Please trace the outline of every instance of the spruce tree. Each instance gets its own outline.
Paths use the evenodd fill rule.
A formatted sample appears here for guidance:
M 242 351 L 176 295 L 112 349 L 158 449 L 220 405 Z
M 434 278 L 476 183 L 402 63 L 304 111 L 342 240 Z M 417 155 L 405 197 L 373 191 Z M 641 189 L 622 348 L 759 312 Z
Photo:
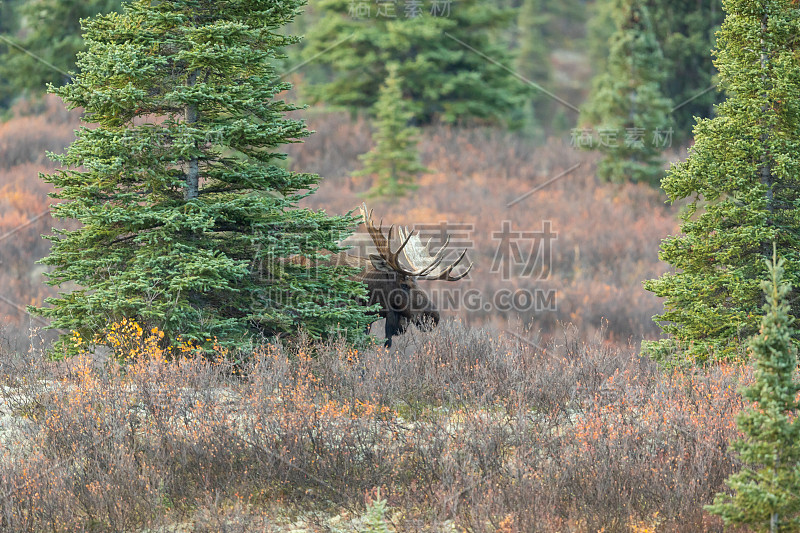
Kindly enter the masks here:
M 796 349 L 792 340 L 794 318 L 790 315 L 790 307 L 786 300 L 791 291 L 790 285 L 783 281 L 783 261 L 778 262 L 766 263 L 771 280 L 761 283 L 766 298 L 760 333 L 750 341 L 755 370 L 754 383 L 743 391 L 745 397 L 753 406 L 739 415 L 737 422 L 745 437 L 733 444 L 745 466 L 742 471 L 729 477 L 727 482 L 735 495 L 718 494 L 714 504 L 705 508 L 721 516 L 726 524 L 754 526 L 757 531 L 784 532 L 800 530 L 800 420 L 797 416 L 799 384 L 794 378 L 797 365 Z
M 12 34 L 17 28 L 16 11 L 17 7 L 21 2 L 21 0 L 6 0 L 0 4 L 0 34 Z
M 524 0 L 519 12 L 517 26 L 519 38 L 519 46 L 516 57 L 516 69 L 519 74 L 545 89 L 551 90 L 550 84 L 552 72 L 550 60 L 550 48 L 544 37 L 547 25 L 553 17 L 542 12 L 543 0 Z M 540 128 L 551 121 L 555 108 L 549 96 L 542 91 L 535 88 L 527 99 L 522 110 L 522 118 L 525 130 L 538 136 Z
M 387 64 L 398 63 L 404 91 L 410 100 L 410 107 L 417 125 L 426 125 L 436 120 L 452 123 L 465 120 L 504 121 L 521 105 L 522 99 L 531 89 L 505 69 L 513 68 L 513 60 L 508 47 L 501 44 L 498 34 L 507 30 L 516 12 L 479 0 L 425 3 L 402 0 L 389 2 L 338 0 L 321 0 L 314 4 L 323 17 L 309 32 L 305 52 L 306 59 L 330 69 L 330 81 L 307 89 L 315 100 L 357 111 L 371 108 L 378 99 L 380 88 L 387 76 Z
M 647 8 L 642 0 L 617 0 L 614 12 L 616 31 L 610 38 L 610 54 L 606 70 L 595 79 L 592 94 L 582 110 L 580 122 L 584 126 L 591 126 L 597 135 L 592 147 L 606 155 L 598 165 L 598 175 L 602 180 L 619 182 L 630 181 L 657 184 L 662 176 L 664 163 L 661 157 L 664 142 L 671 126 L 668 116 L 670 104 L 660 91 L 663 68 L 663 56 L 655 38 Z
M 722 21 L 723 13 L 721 0 L 649 0 L 651 19 L 665 58 L 665 75 L 661 85 L 662 91 L 672 102 L 675 107 L 671 113 L 675 132 L 674 143 L 686 143 L 691 137 L 692 128 L 696 122 L 695 117 L 707 118 L 713 116 L 714 105 L 722 101 L 723 94 L 714 88 L 718 75 L 709 52 L 715 47 L 716 33 Z
M 335 243 L 352 228 L 353 219 L 295 207 L 320 180 L 316 175 L 286 171 L 280 145 L 299 141 L 309 133 L 302 121 L 284 117 L 296 108 L 275 97 L 291 87 L 280 81 L 271 63 L 281 48 L 297 41 L 297 37 L 282 35 L 282 27 L 294 18 L 303 1 L 232 0 L 222 3 L 211 0 L 138 0 L 125 4 L 123 13 L 96 17 L 83 25 L 88 49 L 79 58 L 80 72 L 69 85 L 54 89 L 71 108 L 82 107 L 90 127 L 81 128 L 66 154 L 56 157 L 66 168 L 44 178 L 56 187 L 53 215 L 81 222 L 79 230 L 55 232 L 51 254 L 41 262 L 54 267 L 48 283 L 76 288 L 46 301 L 51 306 L 33 310 L 52 320 L 52 327 L 78 331 L 84 339 L 91 339 L 110 323 L 134 318 L 146 331 L 155 326 L 167 333 L 166 344 L 180 338 L 206 344 L 215 337 L 221 346 L 242 347 L 254 334 L 275 335 L 295 332 L 301 327 L 316 338 L 344 328 L 353 339 L 361 335 L 367 320 L 356 299 L 365 295 L 365 287 L 343 276 L 351 272 L 333 267 L 304 268 L 293 256 L 318 257 L 318 250 L 340 251 Z
M 674 127 L 673 141 L 677 144 L 686 143 L 690 138 L 696 117 L 706 118 L 713 115 L 713 106 L 722 100 L 722 92 L 715 90 L 717 72 L 713 65 L 709 52 L 715 45 L 715 34 L 722 20 L 721 0 L 647 0 L 645 4 L 648 8 L 654 32 L 663 54 L 661 92 L 672 102 L 673 108 L 670 114 Z M 591 8 L 591 15 L 587 25 L 587 48 L 591 61 L 598 73 L 606 71 L 609 52 L 609 39 L 615 30 L 613 11 L 616 0 L 597 0 Z
M 415 179 L 421 173 L 429 171 L 420 163 L 417 149 L 418 137 L 418 129 L 407 124 L 413 115 L 407 108 L 402 89 L 402 81 L 398 74 L 398 66 L 395 64 L 388 67 L 389 74 L 385 83 L 381 88 L 379 98 L 375 106 L 377 125 L 373 138 L 375 145 L 371 151 L 360 157 L 366 166 L 355 175 L 373 176 L 375 181 L 371 189 L 366 193 L 367 197 L 401 196 L 416 188 Z
M 586 35 L 587 55 L 594 69 L 595 74 L 599 74 L 605 70 L 609 52 L 610 39 L 616 30 L 616 25 L 614 19 L 614 7 L 616 0 L 596 0 L 588 9 L 588 18 L 586 26 Z
M 728 99 L 717 107 L 718 117 L 699 121 L 694 131 L 696 141 L 686 161 L 672 167 L 662 185 L 671 201 L 691 199 L 682 217 L 682 235 L 670 237 L 662 241 L 660 257 L 676 269 L 644 286 L 665 300 L 665 312 L 657 317 L 669 338 L 643 344 L 643 351 L 661 361 L 695 363 L 741 356 L 740 343 L 755 333 L 760 322 L 762 298 L 758 283 L 765 275 L 764 259 L 770 256 L 772 242 L 776 242 L 778 253 L 786 259 L 786 280 L 796 288 L 800 278 L 800 126 L 800 64 L 797 60 L 796 36 L 800 33 L 800 18 L 793 0 L 727 0 L 724 5 L 728 14 L 720 32 L 716 62 Z M 795 296 L 791 315 L 798 316 L 797 300 Z
M 13 47 L 9 40 L 15 36 L 18 30 L 18 22 L 16 14 L 16 8 L 21 0 L 10 0 L 5 2 L 0 2 L 0 65 L 4 62 L 4 58 L 8 57 L 9 52 Z M 0 76 L 0 110 L 9 107 L 13 99 L 17 95 L 13 89 L 11 84 L 7 77 Z
M 14 15 L 18 23 L 15 32 L 9 32 L 4 35 L 19 46 L 11 46 L 6 41 L 4 49 L 0 49 L 0 89 L 0 100 L 10 101 L 14 97 L 24 94 L 40 95 L 45 93 L 48 83 L 62 85 L 69 80 L 68 73 L 74 71 L 77 53 L 85 48 L 81 33 L 80 20 L 103 13 L 109 13 L 120 9 L 122 0 L 32 0 L 13 4 Z M 0 16 L 4 15 L 3 10 L 0 5 Z M 3 26 L 0 22 L 0 32 Z

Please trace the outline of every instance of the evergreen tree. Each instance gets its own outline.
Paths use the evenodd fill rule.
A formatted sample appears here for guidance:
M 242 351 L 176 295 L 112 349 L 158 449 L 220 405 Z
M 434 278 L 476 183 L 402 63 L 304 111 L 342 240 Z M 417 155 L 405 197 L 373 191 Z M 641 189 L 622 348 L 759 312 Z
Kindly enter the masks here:
M 592 146 L 607 156 L 598 164 L 598 177 L 608 181 L 640 181 L 657 184 L 661 178 L 664 164 L 660 156 L 664 140 L 672 127 L 668 117 L 670 102 L 661 94 L 659 84 L 662 77 L 663 57 L 653 32 L 648 11 L 641 0 L 617 0 L 614 13 L 617 31 L 610 38 L 610 54 L 606 71 L 595 79 L 592 95 L 582 110 L 581 123 L 593 127 L 598 137 Z
M 515 11 L 499 9 L 491 3 L 478 0 L 425 4 L 405 0 L 386 2 L 339 0 L 320 0 L 314 6 L 322 12 L 322 18 L 309 34 L 305 52 L 307 60 L 328 66 L 332 81 L 308 89 L 314 100 L 348 108 L 355 111 L 372 107 L 378 99 L 380 88 L 387 75 L 387 64 L 398 63 L 404 92 L 411 100 L 410 107 L 418 126 L 439 119 L 450 123 L 469 119 L 504 120 L 521 105 L 522 96 L 531 89 L 502 67 L 511 68 L 513 63 L 509 49 L 499 43 L 498 33 L 507 30 Z
M 17 31 L 12 33 L 9 28 L 0 28 L 0 32 L 18 46 L 6 45 L 0 52 L 0 81 L 0 101 L 7 100 L 25 93 L 44 94 L 48 82 L 59 86 L 69 80 L 68 73 L 74 71 L 77 53 L 85 48 L 81 34 L 80 20 L 100 14 L 120 10 L 121 0 L 32 0 L 18 3 L 13 8 L 18 24 Z
M 589 8 L 589 12 L 586 27 L 586 40 L 588 57 L 594 69 L 595 74 L 599 74 L 605 70 L 609 53 L 609 48 L 611 37 L 616 32 L 616 27 L 614 17 L 614 7 L 616 0 L 596 0 Z
M 713 116 L 714 105 L 722 101 L 723 94 L 715 88 L 718 73 L 714 67 L 710 53 L 716 43 L 716 33 L 723 19 L 722 0 L 649 0 L 651 19 L 665 58 L 665 75 L 661 84 L 662 90 L 675 107 L 671 113 L 675 134 L 674 139 L 676 143 L 689 141 L 696 117 L 706 118 Z
M 84 339 L 91 339 L 109 323 L 132 317 L 147 330 L 156 326 L 168 334 L 164 343 L 175 342 L 178 336 L 203 344 L 216 337 L 222 346 L 241 346 L 254 334 L 275 335 L 303 328 L 316 338 L 344 327 L 351 337 L 361 337 L 367 318 L 356 300 L 367 292 L 363 286 L 343 276 L 351 271 L 335 267 L 305 268 L 291 256 L 319 257 L 317 250 L 339 251 L 337 239 L 352 228 L 354 219 L 296 208 L 296 203 L 319 181 L 317 175 L 289 172 L 280 164 L 286 156 L 278 150 L 283 143 L 298 142 L 309 133 L 303 122 L 285 118 L 286 112 L 297 109 L 274 97 L 291 86 L 280 82 L 271 63 L 279 48 L 298 41 L 279 32 L 294 17 L 302 1 L 232 0 L 222 3 L 211 0 L 138 0 L 125 4 L 123 13 L 96 17 L 84 24 L 88 51 L 79 57 L 80 72 L 69 85 L 53 90 L 72 108 L 82 107 L 92 128 L 82 128 L 66 154 L 57 158 L 66 168 L 44 178 L 57 188 L 54 216 L 81 221 L 79 230 L 55 232 L 51 254 L 41 262 L 54 267 L 49 284 L 75 283 L 79 288 L 47 300 L 51 307 L 32 310 L 52 320 L 52 327 L 78 331 Z
M 670 115 L 674 126 L 674 143 L 683 143 L 689 139 L 696 117 L 706 118 L 712 116 L 714 105 L 721 101 L 721 93 L 714 88 L 717 72 L 713 65 L 709 52 L 715 45 L 715 34 L 722 20 L 721 0 L 648 0 L 644 3 L 648 8 L 654 31 L 664 57 L 662 68 L 664 74 L 660 83 L 661 91 L 675 106 Z M 587 48 L 592 63 L 599 74 L 606 70 L 609 51 L 609 40 L 615 29 L 613 12 L 616 0 L 599 0 L 592 6 L 587 28 Z
M 419 155 L 416 148 L 418 141 L 418 129 L 407 124 L 414 114 L 408 111 L 402 90 L 402 81 L 398 75 L 398 65 L 388 66 L 389 74 L 385 83 L 381 88 L 379 98 L 376 104 L 377 128 L 373 136 L 375 146 L 371 151 L 361 157 L 365 164 L 364 169 L 355 175 L 375 176 L 375 184 L 365 195 L 369 197 L 388 196 L 402 196 L 407 192 L 416 188 L 415 179 L 419 174 L 428 171 L 419 161 Z
M 390 533 L 386 519 L 388 508 L 386 499 L 381 499 L 379 489 L 375 498 L 367 507 L 367 512 L 363 518 L 366 528 L 361 530 L 360 533 Z
M 800 18 L 793 0 L 725 0 L 727 16 L 720 32 L 716 63 L 729 98 L 717 107 L 718 117 L 699 121 L 695 129 L 695 144 L 686 162 L 673 166 L 662 185 L 672 202 L 692 198 L 682 218 L 682 234 L 662 241 L 660 257 L 677 270 L 645 283 L 645 288 L 666 299 L 664 313 L 656 318 L 670 338 L 643 343 L 643 352 L 668 363 L 677 355 L 691 363 L 739 356 L 739 341 L 756 333 L 762 300 L 758 282 L 765 274 L 764 259 L 770 256 L 771 242 L 777 243 L 778 253 L 786 259 L 786 276 L 791 286 L 798 287 L 800 269 L 800 96 L 800 64 L 797 60 L 796 36 L 800 31 Z M 796 302 L 791 314 L 798 315 Z
M 518 23 L 519 46 L 516 59 L 516 70 L 520 75 L 544 88 L 549 90 L 551 76 L 550 49 L 544 37 L 545 30 L 552 17 L 542 12 L 542 0 L 524 0 L 519 12 Z M 555 109 L 550 98 L 543 91 L 535 89 L 527 100 L 522 111 L 525 131 L 536 132 L 543 122 L 549 123 Z
M 6 0 L 0 4 L 0 33 L 4 34 L 13 33 L 17 27 L 17 23 L 15 13 L 17 7 L 21 0 Z
M 793 379 L 797 363 L 796 350 L 792 340 L 792 324 L 794 320 L 786 301 L 791 289 L 783 280 L 783 261 L 777 262 L 774 257 L 772 264 L 766 263 L 772 281 L 764 281 L 761 286 L 767 298 L 760 333 L 750 341 L 755 367 L 755 383 L 743 391 L 746 399 L 753 402 L 753 406 L 739 415 L 737 422 L 745 437 L 733 444 L 746 466 L 742 471 L 729 477 L 727 483 L 734 491 L 734 495 L 718 494 L 714 504 L 705 508 L 721 516 L 726 524 L 747 525 L 753 526 L 759 531 L 779 532 L 800 531 L 800 420 L 797 416 L 799 384 Z
M 14 41 L 10 39 L 18 32 L 18 23 L 16 15 L 16 9 L 20 0 L 10 0 L 4 2 L 0 0 L 0 66 L 7 57 Z M 0 110 L 10 106 L 14 92 L 11 88 L 10 80 L 0 74 Z

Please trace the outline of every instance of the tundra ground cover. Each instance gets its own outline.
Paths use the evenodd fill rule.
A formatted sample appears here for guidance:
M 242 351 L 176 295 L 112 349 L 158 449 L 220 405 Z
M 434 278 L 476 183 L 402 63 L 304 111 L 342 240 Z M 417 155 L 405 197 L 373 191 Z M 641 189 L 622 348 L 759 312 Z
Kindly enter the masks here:
M 666 374 L 628 349 L 580 340 L 572 330 L 540 349 L 526 342 L 524 331 L 503 334 L 470 328 L 457 321 L 448 321 L 432 332 L 410 332 L 391 353 L 380 347 L 356 351 L 343 344 L 314 345 L 302 341 L 291 350 L 267 345 L 255 349 L 248 361 L 234 369 L 223 356 L 217 361 L 166 354 L 143 333 L 133 332 L 125 343 L 140 348 L 138 357 L 124 365 L 86 353 L 63 363 L 48 362 L 35 355 L 2 357 L 4 427 L 0 465 L 0 523 L 6 531 L 287 531 L 350 531 L 358 529 L 365 501 L 380 495 L 389 505 L 388 520 L 397 531 L 686 531 L 719 531 L 720 523 L 702 510 L 736 466 L 727 443 L 737 434 L 734 419 L 742 404 L 737 389 L 752 378 L 747 368 L 721 365 L 711 370 Z

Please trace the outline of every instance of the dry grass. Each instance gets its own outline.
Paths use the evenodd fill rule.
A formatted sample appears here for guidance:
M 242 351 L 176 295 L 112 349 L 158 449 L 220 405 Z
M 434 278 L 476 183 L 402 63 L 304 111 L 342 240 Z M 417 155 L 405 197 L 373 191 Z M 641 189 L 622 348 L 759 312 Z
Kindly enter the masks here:
M 736 389 L 751 377 L 745 368 L 720 366 L 708 373 L 666 375 L 628 350 L 580 341 L 572 331 L 541 349 L 526 343 L 524 331 L 500 336 L 449 321 L 433 332 L 406 334 L 398 350 L 368 349 L 358 352 L 338 343 L 318 347 L 303 341 L 290 350 L 272 346 L 259 347 L 236 373 L 224 363 L 174 357 L 169 362 L 153 342 L 136 361 L 122 366 L 85 355 L 57 365 L 31 356 L 15 365 L 3 358 L 2 378 L 6 410 L 13 410 L 16 431 L 4 431 L 0 472 L 0 529 L 7 531 L 135 531 L 141 529 L 195 531 L 282 531 L 297 527 L 299 519 L 309 531 L 353 531 L 351 518 L 363 514 L 365 497 L 379 488 L 392 510 L 389 517 L 397 531 L 438 531 L 450 524 L 467 531 L 721 531 L 720 524 L 701 510 L 735 467 L 726 443 L 736 434 L 734 418 L 742 404 Z

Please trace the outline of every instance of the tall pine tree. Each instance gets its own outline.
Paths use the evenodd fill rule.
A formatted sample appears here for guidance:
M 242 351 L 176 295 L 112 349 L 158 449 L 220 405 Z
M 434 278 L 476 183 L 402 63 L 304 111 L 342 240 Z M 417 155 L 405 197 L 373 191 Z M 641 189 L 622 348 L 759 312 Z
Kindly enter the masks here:
M 602 180 L 619 182 L 630 181 L 656 184 L 661 180 L 664 163 L 660 156 L 671 127 L 669 118 L 670 102 L 661 94 L 660 85 L 663 74 L 663 57 L 653 31 L 648 11 L 642 0 L 617 0 L 614 12 L 616 31 L 610 38 L 610 53 L 606 71 L 595 79 L 593 91 L 582 111 L 581 125 L 593 127 L 598 136 L 593 147 L 607 156 L 598 164 L 598 175 Z
M 715 87 L 717 72 L 713 65 L 709 52 L 715 45 L 715 33 L 721 24 L 723 12 L 721 0 L 647 0 L 645 4 L 649 11 L 654 33 L 663 53 L 664 59 L 662 67 L 663 75 L 660 85 L 662 92 L 674 104 L 670 116 L 674 125 L 674 143 L 684 143 L 690 138 L 696 117 L 706 118 L 713 115 L 713 106 L 722 100 L 722 94 Z M 609 51 L 609 39 L 615 30 L 613 11 L 616 0 L 597 0 L 591 8 L 591 15 L 587 27 L 587 40 L 589 56 L 598 73 L 604 72 Z
M 420 163 L 417 149 L 418 137 L 418 129 L 407 124 L 414 114 L 407 110 L 407 104 L 402 91 L 402 81 L 399 77 L 397 64 L 387 66 L 389 74 L 385 83 L 381 88 L 379 99 L 375 106 L 377 122 L 373 137 L 375 144 L 372 150 L 361 157 L 365 164 L 364 169 L 356 174 L 374 177 L 375 181 L 371 189 L 366 193 L 366 197 L 400 196 L 416 188 L 415 181 L 418 174 L 429 171 Z
M 310 88 L 310 92 L 316 100 L 354 110 L 371 108 L 378 99 L 380 88 L 387 76 L 387 64 L 398 63 L 404 93 L 410 98 L 410 107 L 417 125 L 424 125 L 436 120 L 451 122 L 474 120 L 504 121 L 521 105 L 522 97 L 531 89 L 504 69 L 513 67 L 513 60 L 507 46 L 500 44 L 498 33 L 506 31 L 513 20 L 514 12 L 480 0 L 424 3 L 407 0 L 383 2 L 340 0 L 320 0 L 314 4 L 323 18 L 309 32 L 305 53 L 308 60 L 326 66 L 330 71 L 330 81 Z
M 516 59 L 516 69 L 519 74 L 545 89 L 551 90 L 550 83 L 552 70 L 549 45 L 544 36 L 548 24 L 552 19 L 551 15 L 543 13 L 543 0 L 524 0 L 519 12 L 517 24 L 519 43 Z M 549 96 L 542 91 L 535 88 L 533 92 L 527 99 L 522 110 L 522 118 L 525 131 L 536 136 L 540 136 L 540 128 L 552 120 L 555 109 Z
M 757 531 L 784 532 L 800 531 L 800 419 L 798 415 L 800 385 L 794 378 L 797 365 L 796 349 L 792 341 L 794 319 L 790 314 L 790 307 L 786 300 L 792 288 L 783 281 L 783 261 L 778 262 L 773 257 L 773 263 L 767 263 L 771 280 L 763 282 L 761 286 L 766 296 L 765 315 L 761 322 L 761 332 L 750 341 L 755 367 L 755 382 L 744 390 L 744 397 L 754 404 L 738 416 L 738 425 L 745 437 L 733 444 L 745 466 L 742 471 L 731 476 L 726 483 L 734 490 L 734 495 L 718 494 L 714 504 L 705 508 L 721 516 L 726 524 L 755 526 Z
M 713 116 L 714 105 L 722 101 L 722 93 L 714 87 L 718 75 L 709 52 L 715 47 L 716 33 L 722 21 L 723 13 L 721 0 L 650 0 L 650 12 L 656 34 L 665 58 L 665 75 L 661 85 L 663 93 L 672 101 L 674 108 L 671 112 L 675 132 L 674 139 L 676 143 L 689 141 L 696 117 L 704 118 Z
M 337 238 L 351 229 L 353 219 L 296 208 L 296 203 L 319 181 L 316 175 L 286 171 L 279 147 L 308 135 L 304 122 L 284 117 L 295 108 L 274 97 L 291 86 L 280 81 L 271 63 L 281 48 L 298 40 L 282 34 L 282 27 L 294 18 L 303 1 L 232 0 L 222 3 L 211 0 L 136 0 L 125 5 L 123 14 L 100 16 L 84 23 L 88 51 L 79 57 L 80 72 L 72 83 L 54 90 L 71 108 L 82 107 L 92 128 L 83 128 L 60 161 L 66 168 L 44 178 L 57 188 L 54 216 L 81 221 L 80 229 L 55 233 L 51 255 L 42 262 L 54 267 L 49 284 L 75 284 L 79 287 L 46 301 L 51 306 L 34 310 L 52 321 L 52 327 L 76 330 L 87 340 L 121 318 L 134 318 L 147 330 L 155 326 L 167 333 L 168 342 L 180 337 L 204 344 L 215 337 L 224 346 L 244 346 L 253 334 L 275 335 L 303 328 L 317 338 L 344 327 L 351 336 L 360 336 L 367 319 L 355 299 L 365 295 L 365 287 L 342 276 L 350 272 L 335 267 L 306 268 L 286 258 L 297 255 L 315 258 L 319 249 L 338 251 Z
M 720 32 L 716 62 L 728 99 L 717 107 L 717 118 L 701 120 L 694 129 L 695 144 L 686 161 L 673 167 L 662 184 L 670 200 L 692 199 L 682 217 L 682 234 L 662 241 L 660 257 L 677 270 L 645 283 L 646 288 L 665 299 L 665 312 L 656 318 L 670 338 L 643 343 L 643 352 L 666 362 L 703 362 L 740 356 L 742 340 L 756 333 L 760 319 L 762 299 L 758 281 L 765 277 L 764 259 L 771 255 L 771 243 L 775 241 L 779 254 L 786 259 L 786 280 L 796 288 L 800 279 L 800 73 L 796 37 L 800 31 L 800 11 L 793 0 L 725 0 L 727 16 Z M 795 296 L 791 315 L 799 315 Z

